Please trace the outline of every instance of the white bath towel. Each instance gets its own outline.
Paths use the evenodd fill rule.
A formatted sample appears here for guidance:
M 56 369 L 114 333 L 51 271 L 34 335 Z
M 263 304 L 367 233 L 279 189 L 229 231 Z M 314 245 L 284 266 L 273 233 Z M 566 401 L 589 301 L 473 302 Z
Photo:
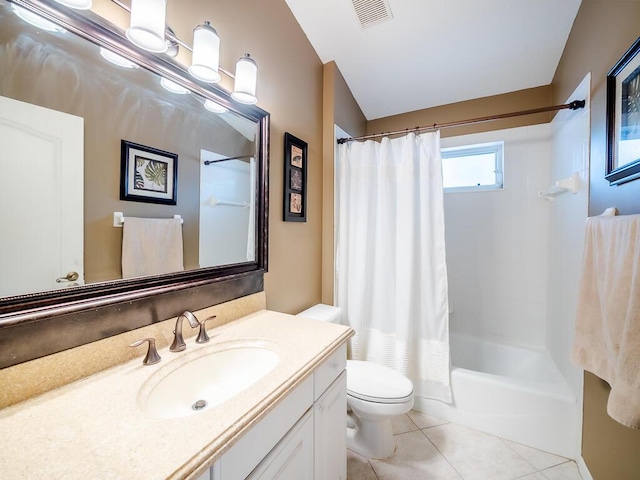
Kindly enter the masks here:
M 611 388 L 607 408 L 608 414 L 619 423 L 632 428 L 640 428 L 640 215 L 590 217 L 587 222 L 582 278 L 580 284 L 572 359 L 578 365 L 608 382 Z
M 161 274 L 175 272 L 184 270 L 183 259 L 183 248 L 182 227 L 180 219 L 161 219 L 126 217 L 123 227 L 122 262 L 122 278 L 128 278 Z

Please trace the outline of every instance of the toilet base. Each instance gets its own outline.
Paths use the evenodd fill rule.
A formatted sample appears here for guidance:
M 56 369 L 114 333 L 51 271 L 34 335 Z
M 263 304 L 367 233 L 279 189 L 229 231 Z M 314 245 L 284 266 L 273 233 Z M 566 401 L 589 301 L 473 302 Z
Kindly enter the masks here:
M 356 417 L 354 413 L 350 411 L 347 430 L 347 447 L 351 450 L 359 454 L 368 458 L 381 459 L 389 457 L 395 453 L 395 442 L 393 438 L 392 426 L 390 418 L 385 418 L 378 420 L 364 419 Z

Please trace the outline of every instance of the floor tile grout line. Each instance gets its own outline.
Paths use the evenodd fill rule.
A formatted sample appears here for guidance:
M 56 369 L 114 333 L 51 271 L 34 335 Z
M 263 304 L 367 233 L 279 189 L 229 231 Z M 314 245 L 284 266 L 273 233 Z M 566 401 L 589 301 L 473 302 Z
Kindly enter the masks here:
M 541 473 L 545 470 L 549 470 L 550 469 L 569 462 L 573 461 L 573 460 L 542 450 L 537 449 L 533 447 L 528 447 L 527 445 L 519 444 L 532 449 L 537 450 L 541 452 L 550 454 L 562 459 L 564 460 L 554 465 L 551 465 L 543 468 L 539 468 L 514 449 L 508 442 L 517 443 L 500 437 L 495 437 L 500 439 L 502 443 L 508 447 L 515 453 L 529 463 L 532 467 L 536 469 L 536 472 Z
M 571 459 L 566 459 L 566 460 L 558 464 L 551 466 L 543 468 L 545 469 L 540 469 L 539 472 L 542 473 L 545 471 L 547 471 L 557 467 L 568 463 L 573 462 L 575 463 L 575 461 Z
M 407 417 L 416 428 L 417 430 L 421 429 L 419 427 L 408 414 L 408 413 L 403 414 Z
M 419 429 L 419 430 L 424 436 L 427 440 L 436 450 L 442 457 L 451 467 L 459 476 L 462 480 L 465 480 L 465 478 L 462 474 L 445 455 L 431 440 L 426 434 L 424 431 L 425 430 L 436 427 L 437 426 L 433 426 L 431 427 L 427 427 L 424 429 Z
M 372 463 L 371 464 L 371 460 L 367 458 L 366 460 L 370 466 L 371 470 L 373 473 L 376 479 L 376 480 L 380 480 L 379 476 L 378 476 L 376 471 Z M 395 455 L 395 451 L 394 449 L 394 453 Z
M 500 437 L 495 436 L 495 438 L 499 439 L 501 443 L 507 447 L 519 457 L 522 459 L 534 468 L 536 472 L 540 472 L 540 469 L 535 465 L 518 452 L 504 439 Z M 516 478 L 520 478 L 522 477 L 518 477 Z

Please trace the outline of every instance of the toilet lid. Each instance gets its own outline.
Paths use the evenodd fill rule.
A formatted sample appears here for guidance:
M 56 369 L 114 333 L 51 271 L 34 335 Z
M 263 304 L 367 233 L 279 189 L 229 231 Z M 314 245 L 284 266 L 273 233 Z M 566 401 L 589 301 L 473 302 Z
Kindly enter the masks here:
M 379 403 L 402 403 L 410 398 L 413 393 L 413 386 L 412 382 L 401 374 L 390 368 L 371 362 L 365 361 L 347 360 L 347 394 L 359 399 Z

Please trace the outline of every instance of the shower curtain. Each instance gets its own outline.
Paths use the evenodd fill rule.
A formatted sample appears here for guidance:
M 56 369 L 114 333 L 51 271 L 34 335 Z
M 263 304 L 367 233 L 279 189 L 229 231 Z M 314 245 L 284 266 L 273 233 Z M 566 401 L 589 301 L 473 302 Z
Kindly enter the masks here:
M 347 143 L 339 146 L 336 174 L 337 186 L 337 220 L 336 285 L 337 305 L 342 308 L 344 318 L 356 333 L 351 342 L 351 358 L 371 361 L 388 366 L 404 374 L 414 382 L 414 395 L 451 402 L 449 347 L 447 277 L 445 254 L 442 174 L 439 132 L 416 135 L 411 133 L 401 138 Z

